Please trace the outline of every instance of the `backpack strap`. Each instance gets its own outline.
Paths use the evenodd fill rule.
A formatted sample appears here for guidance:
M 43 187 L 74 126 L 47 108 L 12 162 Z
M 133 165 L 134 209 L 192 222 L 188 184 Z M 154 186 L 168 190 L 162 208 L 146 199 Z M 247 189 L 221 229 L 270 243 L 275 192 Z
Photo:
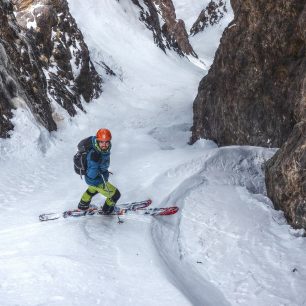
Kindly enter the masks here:
M 92 140 L 92 136 L 88 137 L 80 141 L 77 147 L 78 147 L 78 151 L 81 152 L 89 152 L 91 148 L 93 148 Z
M 92 161 L 99 162 L 101 158 L 101 154 L 99 154 L 96 150 L 92 150 L 94 151 L 92 152 L 90 157 Z

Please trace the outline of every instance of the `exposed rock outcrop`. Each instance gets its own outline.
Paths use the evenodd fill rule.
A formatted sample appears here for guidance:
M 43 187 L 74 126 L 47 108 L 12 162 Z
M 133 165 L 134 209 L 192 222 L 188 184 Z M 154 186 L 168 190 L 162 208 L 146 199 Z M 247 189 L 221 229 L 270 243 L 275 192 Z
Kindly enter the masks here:
M 16 17 L 18 22 L 26 31 L 30 32 L 35 41 L 38 50 L 39 60 L 47 79 L 48 89 L 50 96 L 73 116 L 76 112 L 74 106 L 83 109 L 80 99 L 82 96 L 87 103 L 94 98 L 98 97 L 101 92 L 101 80 L 90 60 L 89 52 L 82 35 L 69 11 L 69 8 L 66 0 L 14 0 L 17 12 Z
M 12 110 L 17 107 L 14 102 L 14 98 L 21 97 L 32 112 L 38 121 L 50 131 L 56 130 L 56 125 L 52 117 L 52 112 L 46 90 L 46 81 L 44 75 L 37 62 L 37 54 L 34 43 L 19 27 L 14 16 L 12 4 L 8 1 L 2 1 L 0 4 L 0 55 L 1 60 L 0 67 L 0 109 L 1 113 L 0 120 L 0 137 L 4 138 L 9 137 L 9 131 L 13 128 L 13 124 L 9 121 L 12 117 Z
M 166 49 L 173 49 L 181 55 L 191 55 L 197 57 L 189 41 L 188 34 L 186 30 L 184 21 L 176 18 L 175 8 L 173 4 L 172 0 L 143 0 L 144 6 L 140 5 L 139 0 L 132 0 L 134 4 L 140 8 L 140 18 L 153 33 L 154 41 L 162 50 L 166 51 Z
M 271 198 L 276 208 L 283 210 L 291 225 L 298 228 L 302 227 L 306 229 L 306 121 L 299 122 L 301 123 L 296 124 L 288 140 L 283 146 L 266 165 L 266 183 L 269 197 Z
M 193 49 L 189 41 L 187 32 L 186 30 L 184 20 L 176 18 L 175 8 L 173 4 L 172 0 L 153 0 L 152 2 L 155 6 L 161 16 L 164 23 L 162 26 L 162 31 L 170 45 L 177 49 L 182 51 L 184 54 L 196 56 L 196 54 Z
M 12 98 L 17 95 L 16 90 L 16 84 L 9 74 L 8 70 L 12 71 L 12 67 L 8 68 L 8 58 L 5 50 L 2 44 L 0 42 L 0 137 L 4 138 L 8 136 L 8 132 L 13 128 L 13 124 L 9 121 L 12 117 L 12 113 L 11 111 L 12 107 L 11 102 Z M 2 11 L 0 7 L 0 18 L 2 18 Z M 3 30 L 4 27 L 4 23 L 0 25 Z
M 198 94 L 194 102 L 194 124 L 192 130 L 191 143 L 202 137 L 215 140 L 219 145 L 243 144 L 273 147 L 281 147 L 279 152 L 267 165 L 267 184 L 268 194 L 274 202 L 275 207 L 283 209 L 290 223 L 297 227 L 305 227 L 305 189 L 301 189 L 305 181 L 305 162 L 304 157 L 306 136 L 303 122 L 306 118 L 306 98 L 305 94 L 306 82 L 306 1 L 288 0 L 276 1 L 268 0 L 250 1 L 232 0 L 231 3 L 234 11 L 235 17 L 224 33 L 212 66 L 208 74 L 200 83 Z
M 226 5 L 226 1 L 224 0 L 211 0 L 208 4 L 205 9 L 202 10 L 199 16 L 193 25 L 190 31 L 190 35 L 195 35 L 200 32 L 202 31 L 210 25 L 212 26 L 219 23 L 220 21 L 224 16 L 224 15 L 227 11 Z
M 9 131 L 13 129 L 13 125 L 10 120 L 12 116 L 12 109 L 19 107 L 28 107 L 38 121 L 50 131 L 57 130 L 57 125 L 53 117 L 56 103 L 62 106 L 72 116 L 76 114 L 75 105 L 82 110 L 81 98 L 88 102 L 101 93 L 101 80 L 90 60 L 88 50 L 82 36 L 69 12 L 67 2 L 63 0 L 54 1 L 42 0 L 14 0 L 16 1 L 1 1 L 0 6 L 0 102 L 0 137 L 9 137 Z M 15 12 L 12 2 L 15 4 Z
M 298 30 L 298 19 L 302 12 L 304 4 L 299 1 L 283 1 L 276 6 L 275 2 L 259 1 L 255 3 L 251 1 L 232 1 L 235 14 L 235 19 L 227 28 L 221 40 L 221 44 L 216 53 L 214 62 L 208 74 L 200 83 L 198 95 L 194 103 L 194 113 L 193 140 L 202 137 L 214 139 L 221 145 L 234 144 L 245 144 L 280 147 L 287 139 L 297 121 L 296 109 L 300 102 L 292 99 L 298 90 L 296 85 L 300 77 L 299 68 L 305 55 L 305 43 Z

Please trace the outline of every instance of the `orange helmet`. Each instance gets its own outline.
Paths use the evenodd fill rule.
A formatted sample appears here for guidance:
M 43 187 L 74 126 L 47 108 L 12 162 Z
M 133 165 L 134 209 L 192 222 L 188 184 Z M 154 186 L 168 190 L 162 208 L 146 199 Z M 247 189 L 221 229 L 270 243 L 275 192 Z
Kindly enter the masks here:
M 102 128 L 104 129 L 99 129 L 96 134 L 96 140 L 99 141 L 111 141 L 112 137 L 111 132 L 107 129 L 106 129 Z

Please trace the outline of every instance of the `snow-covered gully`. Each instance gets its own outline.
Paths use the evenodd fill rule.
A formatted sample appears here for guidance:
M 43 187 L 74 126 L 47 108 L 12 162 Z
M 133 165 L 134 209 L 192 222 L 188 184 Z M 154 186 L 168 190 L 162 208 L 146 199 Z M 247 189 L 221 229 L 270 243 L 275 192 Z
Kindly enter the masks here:
M 0 304 L 4 306 L 21 305 L 192 305 L 274 305 L 302 306 L 306 304 L 306 278 L 305 239 L 285 223 L 281 213 L 273 210 L 269 199 L 265 197 L 264 180 L 261 165 L 276 152 L 271 149 L 248 147 L 233 147 L 219 148 L 211 141 L 201 140 L 192 146 L 188 145 L 192 120 L 192 105 L 199 81 L 207 71 L 169 51 L 167 55 L 153 44 L 151 32 L 139 21 L 137 7 L 130 1 L 93 1 L 70 0 L 71 11 L 83 33 L 95 62 L 105 61 L 118 77 L 105 76 L 101 67 L 100 73 L 104 75 L 103 94 L 99 99 L 86 106 L 86 114 L 80 113 L 72 120 L 60 109 L 56 110 L 61 119 L 59 131 L 50 135 L 33 121 L 26 110 L 15 111 L 15 131 L 10 140 L 0 140 L 0 175 Z M 165 217 L 126 216 L 123 224 L 118 224 L 112 216 L 92 216 L 41 223 L 37 216 L 44 212 L 57 212 L 76 207 L 87 185 L 73 172 L 72 157 L 80 140 L 95 133 L 101 127 L 108 127 L 113 133 L 111 161 L 112 181 L 122 192 L 121 202 L 151 198 L 155 207 L 177 205 L 181 208 L 176 215 Z M 204 46 L 198 53 L 211 60 L 214 52 Z M 210 29 L 210 35 L 220 37 L 220 28 Z M 92 202 L 97 205 L 104 200 L 97 195 Z M 175 0 L 176 4 L 186 5 L 187 0 Z

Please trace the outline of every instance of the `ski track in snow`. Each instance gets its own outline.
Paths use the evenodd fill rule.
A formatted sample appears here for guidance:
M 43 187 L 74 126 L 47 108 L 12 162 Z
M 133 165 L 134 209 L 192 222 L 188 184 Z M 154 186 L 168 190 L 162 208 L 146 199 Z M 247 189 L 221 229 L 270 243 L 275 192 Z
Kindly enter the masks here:
M 255 305 L 284 305 L 297 306 L 306 305 L 305 281 L 305 239 L 301 237 L 301 231 L 295 231 L 286 224 L 281 212 L 273 211 L 270 200 L 265 197 L 264 179 L 261 168 L 264 162 L 274 154 L 275 150 L 250 147 L 236 147 L 218 148 L 211 141 L 201 140 L 192 146 L 188 146 L 192 121 L 192 105 L 200 79 L 206 73 L 188 61 L 170 52 L 166 55 L 152 43 L 152 33 L 139 22 L 137 8 L 131 2 L 107 0 L 102 2 L 73 0 L 69 4 L 90 48 L 93 61 L 105 61 L 117 74 L 117 79 L 104 75 L 103 95 L 96 101 L 86 106 L 87 115 L 80 113 L 72 120 L 60 108 L 55 109 L 66 119 L 59 123 L 59 131 L 49 136 L 44 129 L 37 125 L 27 110 L 19 109 L 15 111 L 15 131 L 10 140 L 0 140 L 0 206 L 2 213 L 0 217 L 0 301 L 2 306 L 21 305 Z M 113 148 L 111 158 L 111 170 L 115 173 L 110 179 L 122 192 L 121 202 L 151 198 L 153 207 L 178 205 L 180 209 L 177 214 L 170 217 L 124 216 L 125 223 L 118 225 L 115 217 L 92 216 L 38 223 L 38 214 L 45 212 L 58 212 L 75 207 L 87 185 L 72 171 L 72 158 L 79 140 L 93 134 L 101 126 L 110 128 L 113 134 Z M 220 26 L 192 39 L 200 55 L 211 60 L 216 46 L 202 46 L 200 39 L 216 42 L 220 36 Z M 185 0 L 174 0 L 182 15 Z M 102 196 L 95 196 L 93 204 L 103 203 Z M 185 12 L 190 18 L 191 10 Z

